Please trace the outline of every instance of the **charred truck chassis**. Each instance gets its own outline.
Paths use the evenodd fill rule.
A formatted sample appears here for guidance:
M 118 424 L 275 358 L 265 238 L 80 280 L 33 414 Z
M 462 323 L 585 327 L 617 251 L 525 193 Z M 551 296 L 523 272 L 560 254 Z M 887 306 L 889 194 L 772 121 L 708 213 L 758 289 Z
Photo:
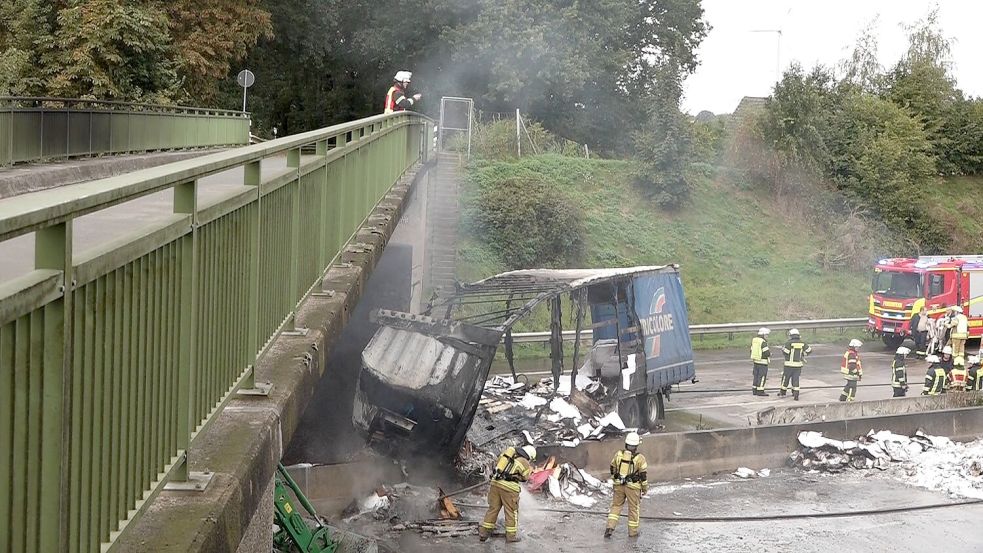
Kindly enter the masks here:
M 554 388 L 564 372 L 562 329 L 564 295 L 569 298 L 576 332 L 570 377 L 575 384 L 579 371 L 608 390 L 598 402 L 604 407 L 617 407 L 627 427 L 655 426 L 664 416 L 664 404 L 672 385 L 695 378 L 685 301 L 677 265 L 608 269 L 514 271 L 458 287 L 456 295 L 428 308 L 426 316 L 379 310 L 372 319 L 381 326 L 363 352 L 352 423 L 375 446 L 395 452 L 438 451 L 450 458 L 457 453 L 470 427 L 499 343 L 504 342 L 505 356 L 515 376 L 511 327 L 544 301 L 550 313 L 550 354 Z M 580 336 L 589 312 L 594 343 L 581 367 Z M 432 312 L 442 310 L 443 318 L 432 318 Z

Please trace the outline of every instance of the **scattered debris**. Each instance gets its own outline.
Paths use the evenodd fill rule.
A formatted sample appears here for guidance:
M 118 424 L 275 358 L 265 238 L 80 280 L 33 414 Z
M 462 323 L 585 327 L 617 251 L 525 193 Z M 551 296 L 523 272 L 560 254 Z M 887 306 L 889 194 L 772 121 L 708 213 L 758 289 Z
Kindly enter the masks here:
M 833 473 L 841 472 L 848 469 L 878 469 L 893 477 L 917 486 L 944 492 L 953 496 L 983 499 L 983 441 L 978 440 L 966 443 L 956 443 L 945 437 L 932 436 L 919 431 L 910 437 L 883 431 L 876 432 L 872 430 L 867 435 L 854 440 L 842 441 L 826 438 L 816 432 L 801 432 L 798 438 L 801 447 L 790 455 L 789 464 L 811 471 L 816 470 Z
M 394 531 L 416 530 L 422 533 L 427 533 L 432 534 L 436 537 L 441 538 L 459 537 L 477 535 L 478 521 L 434 519 L 421 521 L 397 523 L 390 528 Z
M 733 475 L 743 479 L 753 478 L 758 477 L 762 477 L 762 478 L 770 476 L 770 469 L 765 468 L 757 471 L 746 467 L 739 467 L 736 471 L 732 473 Z
M 437 505 L 441 519 L 448 520 L 459 520 L 463 517 L 460 512 L 451 500 L 449 496 L 445 495 L 442 489 L 438 487 L 438 496 Z

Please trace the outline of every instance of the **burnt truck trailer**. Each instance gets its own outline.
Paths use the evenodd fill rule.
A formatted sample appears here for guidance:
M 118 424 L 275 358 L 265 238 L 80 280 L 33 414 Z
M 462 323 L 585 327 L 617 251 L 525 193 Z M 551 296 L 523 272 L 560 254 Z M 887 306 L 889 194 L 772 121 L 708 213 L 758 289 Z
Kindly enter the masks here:
M 579 374 L 601 383 L 605 392 L 598 402 L 605 408 L 617 408 L 627 427 L 655 426 L 664 416 L 664 403 L 673 385 L 695 378 L 685 298 L 677 265 L 626 268 L 549 270 L 543 269 L 511 271 L 472 284 L 460 285 L 453 296 L 428 309 L 423 315 L 380 310 L 371 315 L 380 326 L 363 353 L 354 404 L 353 424 L 372 444 L 397 452 L 438 451 L 449 457 L 457 453 L 470 427 L 500 342 L 514 376 L 512 327 L 543 303 L 550 316 L 550 355 L 554 387 L 564 373 L 563 320 L 572 321 L 574 336 L 570 379 L 575 383 Z M 581 352 L 581 335 L 586 328 L 593 332 L 590 351 Z

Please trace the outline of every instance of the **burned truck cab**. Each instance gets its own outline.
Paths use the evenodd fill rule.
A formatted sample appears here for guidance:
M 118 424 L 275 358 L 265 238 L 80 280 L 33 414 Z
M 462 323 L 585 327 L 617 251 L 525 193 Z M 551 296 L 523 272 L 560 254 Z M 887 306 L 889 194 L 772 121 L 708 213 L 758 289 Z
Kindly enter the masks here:
M 536 309 L 548 315 L 552 384 L 556 390 L 563 376 L 575 384 L 587 377 L 603 392 L 590 399 L 600 406 L 617 408 L 625 425 L 637 428 L 656 426 L 664 416 L 664 400 L 672 385 L 695 378 L 685 301 L 677 265 L 603 269 L 540 269 L 513 271 L 470 284 L 460 285 L 456 293 L 421 315 L 378 310 L 372 317 L 380 327 L 364 351 L 354 400 L 353 425 L 373 446 L 392 453 L 435 452 L 449 458 L 458 452 L 471 425 L 500 342 L 514 378 L 512 328 Z M 572 356 L 564 356 L 564 340 L 573 340 Z M 563 320 L 573 321 L 573 333 L 563 333 Z M 589 352 L 581 343 L 590 339 Z

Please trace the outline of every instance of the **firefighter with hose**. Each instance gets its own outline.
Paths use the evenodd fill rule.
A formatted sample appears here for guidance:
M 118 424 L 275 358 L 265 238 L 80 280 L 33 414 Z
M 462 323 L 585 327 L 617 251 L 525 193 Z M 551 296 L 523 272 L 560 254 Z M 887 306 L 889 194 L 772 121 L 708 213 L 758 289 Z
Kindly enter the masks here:
M 527 481 L 532 471 L 531 463 L 536 460 L 536 449 L 531 445 L 526 445 L 519 448 L 509 446 L 498 458 L 492 475 L 487 498 L 489 507 L 483 520 L 479 527 L 479 540 L 484 543 L 491 535 L 495 528 L 499 512 L 504 509 L 506 538 L 506 542 L 518 542 L 518 505 L 521 488 L 520 483 Z
M 641 440 L 637 433 L 631 432 L 626 436 L 624 449 L 617 452 L 610 465 L 610 471 L 613 482 L 614 494 L 604 533 L 604 538 L 610 538 L 618 524 L 623 505 L 627 502 L 628 506 L 628 537 L 637 538 L 639 534 L 640 520 L 640 506 L 641 496 L 648 492 L 647 465 L 645 456 L 637 452 Z

